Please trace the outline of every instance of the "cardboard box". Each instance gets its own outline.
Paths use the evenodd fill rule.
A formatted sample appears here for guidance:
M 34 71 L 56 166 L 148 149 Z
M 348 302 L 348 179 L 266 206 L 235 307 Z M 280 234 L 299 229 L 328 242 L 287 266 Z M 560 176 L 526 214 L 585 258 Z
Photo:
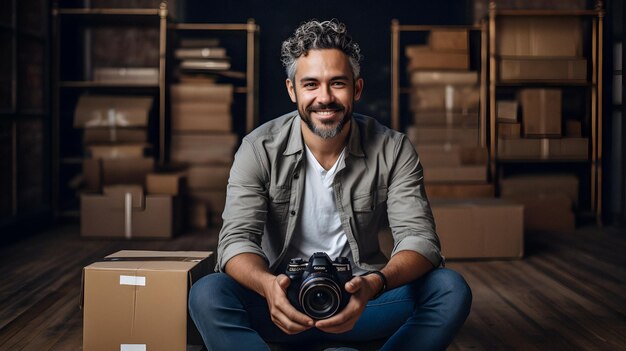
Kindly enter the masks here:
M 562 104 L 562 93 L 560 89 L 522 89 L 519 93 L 523 116 L 523 132 L 525 136 L 561 136 L 562 114 L 561 108 Z
M 127 83 L 141 85 L 158 85 L 159 79 L 159 69 L 156 67 L 96 67 L 94 70 L 94 81 L 113 83 Z
M 533 196 L 537 197 L 554 194 L 559 194 L 564 195 L 569 198 L 571 203 L 575 205 L 578 204 L 579 185 L 579 181 L 578 177 L 572 174 L 546 174 L 534 175 L 521 175 L 513 176 L 501 179 L 500 184 L 500 196 L 510 198 Z
M 479 128 L 469 128 L 421 127 L 411 126 L 407 128 L 407 135 L 410 141 L 416 146 L 423 144 L 443 144 L 441 143 L 457 144 L 467 146 L 476 146 L 480 144 L 479 135 Z
M 194 201 L 199 201 L 205 204 L 207 209 L 207 213 L 218 214 L 221 216 L 225 208 L 226 194 L 226 189 L 222 190 L 214 190 L 194 191 L 189 193 L 189 197 Z
M 495 190 L 493 184 L 483 183 L 453 183 L 447 184 L 429 183 L 425 188 L 427 195 L 429 199 L 461 199 L 484 198 L 493 198 L 495 195 Z
M 572 210 L 572 203 L 570 198 L 563 194 L 546 194 L 537 196 L 527 196 L 511 197 L 511 199 L 524 205 L 524 227 L 528 230 L 564 232 L 571 232 L 575 230 L 575 216 Z
M 480 94 L 478 86 L 458 86 L 448 85 L 434 86 L 421 86 L 412 90 L 410 97 L 410 104 L 413 111 L 459 112 L 464 114 L 471 113 L 478 113 L 480 104 Z
M 179 84 L 172 84 L 170 87 L 170 96 L 173 104 L 184 102 L 199 103 L 208 103 L 206 102 L 222 103 L 228 105 L 232 104 L 234 88 L 232 84 L 207 84 L 181 83 Z
M 180 114 L 172 114 L 171 119 L 171 126 L 173 131 L 188 132 L 232 132 L 232 116 L 229 111 L 228 113 L 194 114 L 190 113 Z
M 148 140 L 148 136 L 147 129 L 143 128 L 124 128 L 113 127 L 109 128 L 88 128 L 83 131 L 83 141 L 85 145 L 103 144 L 110 143 L 138 143 L 145 144 Z
M 498 133 L 498 137 L 501 138 L 507 139 L 514 138 L 520 138 L 521 134 L 521 127 L 520 123 L 497 123 Z
M 147 174 L 153 171 L 154 167 L 154 159 L 150 158 L 121 158 L 117 159 L 83 159 L 83 168 L 84 190 L 92 192 L 100 192 L 105 185 L 126 184 L 133 184 L 144 185 Z
M 153 98 L 149 96 L 126 97 L 116 96 L 94 95 L 82 95 L 77 104 L 74 117 L 74 127 L 79 128 L 118 127 L 144 127 L 148 125 L 149 114 L 153 103 Z
M 238 135 L 229 133 L 227 134 L 203 134 L 205 135 L 180 134 L 172 135 L 170 161 L 177 163 L 214 164 L 231 164 L 238 141 Z
M 525 56 L 557 56 L 565 57 L 582 55 L 582 23 L 580 18 L 575 16 L 563 16 L 559 17 L 553 16 L 511 16 L 500 18 L 497 23 L 496 48 L 498 55 Z
M 448 69 L 469 70 L 469 54 L 466 52 L 438 52 L 432 51 L 430 47 L 425 45 L 408 45 L 405 49 L 406 56 L 409 58 L 408 69 L 410 71 L 426 69 Z
M 577 57 L 563 58 L 543 58 L 523 57 L 517 58 L 505 57 L 500 60 L 499 65 L 499 73 L 501 81 L 531 81 L 535 80 L 542 81 L 548 81 L 552 80 L 559 81 L 584 82 L 587 80 L 587 64 L 586 59 Z
M 485 164 L 488 160 L 487 149 L 479 146 L 464 146 L 456 144 L 422 144 L 416 147 L 421 163 L 426 167 L 449 167 L 467 165 L 476 165 Z
M 411 84 L 415 86 L 424 85 L 478 85 L 479 81 L 479 76 L 477 71 L 448 71 L 443 70 L 439 71 L 417 71 L 411 72 L 410 77 Z
M 186 190 L 186 175 L 183 173 L 149 173 L 146 177 L 146 189 L 148 194 L 153 194 L 170 195 L 175 196 L 184 194 Z
M 149 144 L 118 144 L 114 145 L 91 145 L 87 147 L 89 153 L 93 159 L 108 159 L 131 158 L 141 158 L 148 152 L 146 152 L 149 147 Z
M 128 239 L 141 238 L 170 238 L 178 234 L 181 228 L 181 201 L 179 197 L 167 195 L 144 195 L 142 186 L 120 186 L 108 186 L 103 188 L 103 194 L 95 194 L 85 193 L 81 194 L 81 236 L 90 237 L 119 237 Z
M 188 292 L 192 284 L 202 277 L 212 272 L 214 264 L 214 253 L 204 251 L 132 251 L 127 250 L 117 252 L 84 268 L 82 281 L 83 313 L 83 349 L 93 351 L 125 350 L 186 351 L 189 345 L 201 345 L 202 341 L 187 311 Z
M 467 52 L 469 49 L 469 35 L 467 30 L 463 29 L 435 29 L 430 32 L 428 42 L 430 48 L 434 51 L 444 51 Z
M 449 259 L 462 258 L 522 258 L 524 251 L 524 210 L 523 205 L 511 201 L 500 199 L 469 199 L 467 200 L 440 200 L 432 201 L 431 205 L 444 256 Z
M 498 100 L 496 103 L 496 117 L 499 122 L 514 123 L 518 122 L 518 102 L 514 100 Z
M 417 126 L 435 126 L 466 127 L 472 127 L 474 128 L 478 127 L 479 121 L 479 116 L 477 112 L 462 113 L 458 112 L 434 112 L 426 111 L 428 112 L 416 111 L 413 117 L 413 123 Z
M 482 165 L 472 165 L 450 166 L 436 166 L 432 167 L 428 166 L 424 166 L 424 179 L 427 184 L 434 183 L 459 182 L 487 182 L 487 168 L 486 163 Z
M 187 171 L 187 180 L 189 189 L 194 190 L 218 190 L 225 191 L 227 187 L 231 165 L 227 164 L 228 165 L 212 165 L 192 166 Z
M 517 139 L 505 139 L 499 138 L 497 147 L 498 151 L 498 158 L 502 160 L 527 159 L 578 160 L 587 160 L 589 156 L 589 142 L 587 138 L 573 138 L 551 139 L 546 138 L 536 139 L 521 138 Z

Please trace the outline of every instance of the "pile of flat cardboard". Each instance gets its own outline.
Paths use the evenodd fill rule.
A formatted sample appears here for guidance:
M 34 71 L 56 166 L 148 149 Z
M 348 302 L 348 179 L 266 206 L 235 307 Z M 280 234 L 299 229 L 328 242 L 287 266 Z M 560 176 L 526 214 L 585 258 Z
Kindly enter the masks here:
M 492 197 L 494 193 L 493 186 L 487 183 L 487 149 L 480 146 L 479 129 L 480 90 L 478 72 L 469 70 L 469 32 L 464 29 L 435 29 L 430 32 L 427 45 L 410 45 L 406 47 L 406 55 L 409 60 L 407 68 L 411 83 L 410 108 L 413 114 L 412 125 L 407 128 L 407 134 L 417 150 L 424 168 L 427 194 L 432 198 L 466 197 Z

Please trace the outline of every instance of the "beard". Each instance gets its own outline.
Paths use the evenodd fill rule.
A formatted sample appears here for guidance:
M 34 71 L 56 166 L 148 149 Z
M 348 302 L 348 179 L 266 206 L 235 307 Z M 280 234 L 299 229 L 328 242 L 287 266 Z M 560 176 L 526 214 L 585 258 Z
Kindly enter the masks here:
M 316 135 L 324 139 L 330 139 L 335 137 L 340 134 L 343 128 L 350 120 L 352 116 L 352 113 L 347 111 L 344 107 L 336 103 L 332 103 L 325 105 L 320 105 L 309 107 L 303 111 L 298 107 L 299 113 L 302 119 L 306 124 L 310 131 Z M 311 117 L 311 112 L 318 110 L 322 110 L 325 109 L 329 109 L 341 112 L 344 112 L 344 116 L 339 122 L 323 120 L 320 125 L 316 124 Z M 333 126 L 334 122 L 337 124 Z

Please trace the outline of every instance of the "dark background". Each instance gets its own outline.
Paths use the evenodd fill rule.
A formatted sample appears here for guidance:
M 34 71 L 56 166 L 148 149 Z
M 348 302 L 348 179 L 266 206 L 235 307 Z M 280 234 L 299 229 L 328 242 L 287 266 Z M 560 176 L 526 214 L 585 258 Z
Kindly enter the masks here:
M 322 0 L 314 1 L 293 1 L 281 0 L 275 1 L 242 0 L 238 1 L 188 1 L 185 5 L 183 20 L 187 22 L 226 23 L 245 23 L 251 17 L 260 26 L 259 75 L 259 122 L 263 123 L 296 108 L 290 101 L 285 88 L 286 75 L 280 61 L 280 53 L 281 43 L 293 34 L 298 25 L 310 19 L 327 20 L 335 18 L 344 23 L 355 41 L 360 44 L 363 57 L 361 70 L 365 83 L 364 92 L 355 110 L 374 117 L 386 125 L 390 125 L 391 95 L 390 53 L 391 49 L 391 20 L 395 18 L 402 24 L 455 24 L 471 24 L 473 20 L 472 0 L 416 1 L 379 1 L 375 0 L 353 1 Z M 229 50 L 229 54 L 233 57 L 239 53 Z

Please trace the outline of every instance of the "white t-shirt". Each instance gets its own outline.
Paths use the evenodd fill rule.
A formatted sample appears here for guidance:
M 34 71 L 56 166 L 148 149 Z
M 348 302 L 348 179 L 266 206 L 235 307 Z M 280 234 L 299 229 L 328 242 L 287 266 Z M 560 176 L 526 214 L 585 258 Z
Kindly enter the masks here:
M 335 200 L 335 193 L 332 186 L 338 166 L 343 163 L 345 151 L 344 149 L 331 169 L 327 171 L 320 165 L 308 147 L 304 146 L 306 150 L 305 159 L 305 179 L 301 212 L 290 246 L 287 259 L 298 257 L 308 260 L 314 252 L 326 252 L 332 260 L 339 256 L 347 257 L 353 262 L 352 256 L 346 235 L 343 229 Z

